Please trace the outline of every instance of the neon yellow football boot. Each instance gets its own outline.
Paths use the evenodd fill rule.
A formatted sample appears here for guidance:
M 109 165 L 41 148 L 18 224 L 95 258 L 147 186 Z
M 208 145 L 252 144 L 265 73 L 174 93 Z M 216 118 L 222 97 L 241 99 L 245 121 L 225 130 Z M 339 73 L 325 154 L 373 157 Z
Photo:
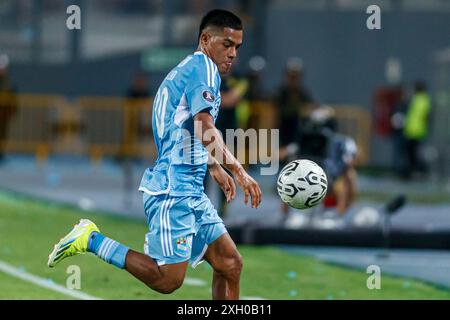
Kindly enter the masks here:
M 96 225 L 91 221 L 87 219 L 81 219 L 79 223 L 75 225 L 71 232 L 61 239 L 58 244 L 55 245 L 53 251 L 49 254 L 48 266 L 53 267 L 63 259 L 74 255 L 86 253 L 88 248 L 88 239 L 92 232 L 100 232 Z

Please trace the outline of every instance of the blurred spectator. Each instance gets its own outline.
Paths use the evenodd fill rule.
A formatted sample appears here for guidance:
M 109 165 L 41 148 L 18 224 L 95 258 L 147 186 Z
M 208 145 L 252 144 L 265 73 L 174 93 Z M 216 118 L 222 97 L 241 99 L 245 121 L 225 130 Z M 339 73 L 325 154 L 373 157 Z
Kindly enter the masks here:
M 149 89 L 149 82 L 148 75 L 143 72 L 138 72 L 134 77 L 130 86 L 127 91 L 126 96 L 128 99 L 127 104 L 128 110 L 129 124 L 131 131 L 128 139 L 135 139 L 137 134 L 142 135 L 146 135 L 152 132 L 148 124 L 148 119 L 141 117 L 140 113 L 143 109 L 147 107 L 149 103 L 148 99 L 150 98 Z
M 127 89 L 126 94 L 126 121 L 120 153 L 116 159 L 125 166 L 128 170 L 131 163 L 130 151 L 131 151 L 129 147 L 135 144 L 139 134 L 145 133 L 145 126 L 143 121 L 148 122 L 148 119 L 144 119 L 140 115 L 141 111 L 148 107 L 149 101 L 149 91 L 148 78 L 147 74 L 143 72 L 139 72 L 134 75 L 130 87 Z
M 309 125 L 303 134 L 300 140 L 300 156 L 309 158 L 317 162 L 324 170 L 327 176 L 329 188 L 327 195 L 324 201 L 324 208 L 334 208 L 336 213 L 340 216 L 343 216 L 354 202 L 357 194 L 357 173 L 355 169 L 355 163 L 357 152 L 357 147 L 355 141 L 349 136 L 338 133 L 338 128 L 334 109 L 327 106 L 322 106 L 311 113 Z M 324 143 L 322 150 L 317 147 L 318 154 L 316 154 L 307 148 L 314 144 L 314 137 L 323 139 Z M 333 217 L 335 211 L 328 211 Z M 314 156 L 319 156 L 315 159 L 314 160 Z
M 264 69 L 266 65 L 266 62 L 264 58 L 260 56 L 253 56 L 249 61 L 249 68 L 250 70 L 248 76 L 249 84 L 249 88 L 247 96 L 249 100 L 259 100 L 264 98 L 264 94 L 263 90 L 261 86 L 261 74 Z
M 144 99 L 149 97 L 149 90 L 148 77 L 146 73 L 141 72 L 136 74 L 134 78 L 130 87 L 128 88 L 127 93 L 127 98 L 135 99 L 138 98 L 144 98 Z
M 287 146 L 284 153 L 280 153 L 281 158 L 287 162 L 301 158 L 305 158 L 313 161 L 322 167 L 327 176 L 328 182 L 328 190 L 327 195 L 323 201 L 323 213 L 322 218 L 326 218 L 326 220 L 342 217 L 354 202 L 357 194 L 357 173 L 355 169 L 355 161 L 357 153 L 357 147 L 355 142 L 351 137 L 338 133 L 334 109 L 327 106 L 320 106 L 314 110 L 308 120 L 304 121 L 304 127 L 300 134 L 296 136 L 296 141 Z M 288 218 L 288 212 L 282 212 L 285 225 L 289 226 L 291 222 Z M 340 219 L 335 220 L 336 226 L 344 222 Z
M 239 78 L 235 75 L 231 75 L 224 78 L 221 83 L 221 104 L 220 115 L 217 120 L 216 126 L 222 133 L 225 138 L 225 129 L 237 129 L 238 125 L 237 110 L 241 101 L 242 101 L 248 89 L 248 80 L 241 78 Z
M 130 150 L 130 146 L 135 145 L 138 132 L 141 132 L 141 125 L 140 120 L 148 121 L 148 119 L 141 119 L 140 112 L 144 107 L 148 107 L 149 89 L 148 78 L 147 74 L 143 72 L 139 72 L 134 77 L 130 86 L 127 90 L 126 95 L 127 100 L 126 105 L 126 110 L 127 126 L 125 126 L 122 144 L 120 152 L 116 159 L 121 164 L 123 175 L 124 205 L 126 207 L 132 207 L 133 192 L 132 194 L 134 180 L 133 175 L 133 169 L 132 165 L 133 161 Z
M 128 14 L 143 14 L 149 12 L 153 9 L 153 5 L 152 1 L 142 0 L 125 0 L 127 1 L 122 1 L 120 10 Z
M 266 62 L 264 58 L 260 56 L 253 56 L 249 61 L 249 72 L 247 77 L 249 84 L 248 91 L 246 97 L 248 100 L 248 106 L 246 122 L 240 126 L 244 128 L 252 128 L 259 129 L 258 124 L 260 123 L 259 118 L 263 116 L 258 108 L 258 104 L 263 100 L 267 98 L 263 90 L 262 85 L 262 73 L 266 65 Z M 244 116 L 239 117 L 244 119 Z
M 301 120 L 304 120 L 304 116 L 300 116 L 304 111 L 309 103 L 312 103 L 312 98 L 308 91 L 304 86 L 303 81 L 303 67 L 301 61 L 296 58 L 288 59 L 285 82 L 278 91 L 277 98 L 277 104 L 279 111 L 279 116 L 280 142 L 281 147 L 285 146 L 294 141 L 297 134 L 301 126 Z
M 393 170 L 401 176 L 399 177 L 404 177 L 406 174 L 407 168 L 406 164 L 407 160 L 406 155 L 406 141 L 404 131 L 405 118 L 408 106 L 408 101 L 405 90 L 401 85 L 397 87 L 397 94 L 398 98 L 393 110 L 391 117 L 392 134 L 393 152 Z
M 280 155 L 281 155 L 286 151 L 286 147 L 291 144 L 297 142 L 297 138 L 301 127 L 301 123 L 305 120 L 304 116 L 300 116 L 309 103 L 312 103 L 312 99 L 309 93 L 303 85 L 303 66 L 301 60 L 298 58 L 290 58 L 287 62 L 285 77 L 285 81 L 280 88 L 276 97 L 276 104 L 278 108 L 279 119 L 278 125 L 280 136 Z M 286 203 L 282 203 L 282 212 L 287 215 L 289 209 Z M 281 156 L 280 169 L 284 167 L 287 163 Z
M 6 55 L 0 55 L 0 162 L 3 161 L 4 155 L 4 147 L 6 143 L 8 133 L 9 125 L 12 119 L 17 112 L 18 106 L 16 94 L 16 91 L 11 84 L 8 78 L 8 73 L 9 57 Z
M 406 114 L 404 129 L 404 133 L 406 140 L 407 167 L 406 173 L 408 178 L 415 172 L 419 172 L 424 173 L 426 170 L 426 166 L 420 154 L 420 148 L 427 136 L 429 129 L 429 125 L 431 105 L 429 94 L 427 93 L 426 84 L 422 81 L 417 81 L 414 86 L 414 93 L 409 104 Z
M 231 129 L 236 130 L 239 126 L 239 121 L 237 111 L 246 108 L 247 103 L 243 100 L 247 92 L 249 84 L 247 79 L 238 77 L 234 74 L 232 74 L 222 79 L 221 86 L 221 101 L 220 112 L 216 122 L 216 126 L 221 132 L 226 142 L 231 143 L 226 140 L 226 129 Z M 225 196 L 223 192 L 220 192 L 220 208 L 219 213 L 222 218 L 226 216 L 227 204 Z M 236 150 L 236 144 L 234 140 L 234 150 Z

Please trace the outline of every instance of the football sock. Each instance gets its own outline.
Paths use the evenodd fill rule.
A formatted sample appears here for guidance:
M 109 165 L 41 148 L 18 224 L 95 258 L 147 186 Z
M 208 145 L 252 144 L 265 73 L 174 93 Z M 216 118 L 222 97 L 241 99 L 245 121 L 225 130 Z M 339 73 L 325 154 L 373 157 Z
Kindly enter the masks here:
M 88 245 L 88 252 L 92 252 L 100 258 L 108 263 L 112 264 L 119 268 L 124 269 L 125 265 L 125 259 L 129 248 L 123 245 L 118 242 L 107 237 L 100 233 L 96 232 L 91 232 L 93 233 L 89 236 Z

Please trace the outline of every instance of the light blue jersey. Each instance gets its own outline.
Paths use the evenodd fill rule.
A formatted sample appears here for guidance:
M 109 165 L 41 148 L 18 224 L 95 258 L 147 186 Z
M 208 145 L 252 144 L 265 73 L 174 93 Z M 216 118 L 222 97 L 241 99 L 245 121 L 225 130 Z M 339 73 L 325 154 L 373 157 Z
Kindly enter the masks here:
M 194 117 L 197 113 L 207 110 L 216 121 L 221 100 L 220 95 L 220 77 L 216 64 L 202 52 L 198 51 L 188 56 L 169 73 L 161 84 L 153 102 L 152 121 L 153 133 L 158 154 L 154 167 L 146 169 L 141 181 L 139 190 L 150 195 L 159 195 L 168 194 L 172 196 L 203 196 L 203 183 L 207 168 L 208 151 L 194 134 Z

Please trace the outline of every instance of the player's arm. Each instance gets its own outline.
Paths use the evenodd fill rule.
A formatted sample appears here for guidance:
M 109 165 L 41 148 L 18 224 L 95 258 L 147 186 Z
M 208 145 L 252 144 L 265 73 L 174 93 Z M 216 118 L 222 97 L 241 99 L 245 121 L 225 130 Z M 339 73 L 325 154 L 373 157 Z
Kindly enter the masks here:
M 215 166 L 222 164 L 233 174 L 238 184 L 243 189 L 246 205 L 248 202 L 248 196 L 251 195 L 251 207 L 258 208 L 261 202 L 262 194 L 261 190 L 257 182 L 247 173 L 239 162 L 229 150 L 224 142 L 220 133 L 215 126 L 212 115 L 207 112 L 199 112 L 194 117 L 194 130 L 196 135 L 207 149 L 210 155 L 210 159 L 214 159 L 212 165 Z M 217 159 L 221 159 L 224 161 L 217 161 Z
M 236 192 L 236 187 L 233 179 L 222 167 L 217 160 L 218 159 L 213 158 L 209 153 L 208 156 L 208 168 L 209 172 L 212 177 L 218 184 L 224 193 L 226 197 L 228 203 L 235 198 Z

